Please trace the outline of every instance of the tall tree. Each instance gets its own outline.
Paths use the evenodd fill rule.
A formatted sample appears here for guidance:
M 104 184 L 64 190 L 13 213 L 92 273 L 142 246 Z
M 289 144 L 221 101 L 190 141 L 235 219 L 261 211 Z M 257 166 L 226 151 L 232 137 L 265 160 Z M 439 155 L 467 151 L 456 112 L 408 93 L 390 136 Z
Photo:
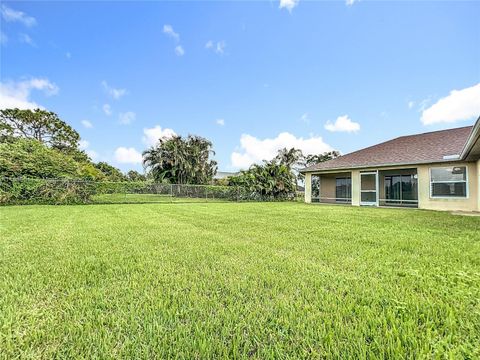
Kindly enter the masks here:
M 144 181 L 146 180 L 146 176 L 142 174 L 141 175 L 138 171 L 132 170 L 130 170 L 126 175 L 127 179 L 130 181 Z
M 0 143 L 0 177 L 22 177 L 45 178 L 65 178 L 99 180 L 104 177 L 102 173 L 94 167 L 91 162 L 79 161 L 70 155 L 53 148 L 46 146 L 37 140 L 19 138 L 14 141 Z
M 303 175 L 298 171 L 303 167 L 328 160 L 340 156 L 337 151 L 320 154 L 304 156 L 301 150 L 293 148 L 290 149 L 284 148 L 279 150 L 276 156 L 270 161 L 264 161 L 263 165 L 254 164 L 246 171 L 242 171 L 240 175 L 229 178 L 229 184 L 234 185 L 241 186 L 263 197 L 279 199 L 292 198 L 295 194 L 298 182 L 303 180 Z
M 210 155 L 214 154 L 212 147 L 212 143 L 208 140 L 199 136 L 190 135 L 187 137 L 176 136 L 166 139 L 164 138 L 160 139 L 157 145 L 143 152 L 143 163 L 145 167 L 156 181 L 163 182 L 183 184 L 205 184 L 210 182 L 215 174 L 217 169 L 217 165 L 216 161 L 210 159 Z
M 276 155 L 275 160 L 291 169 L 295 169 L 303 164 L 302 163 L 304 156 L 301 150 L 299 149 L 292 148 L 288 149 L 287 148 L 283 148 L 283 149 L 278 150 L 277 157 Z
M 103 173 L 104 177 L 105 180 L 110 181 L 124 181 L 127 179 L 126 178 L 122 172 L 117 168 L 105 162 L 99 162 L 95 164 L 94 163 L 94 167 Z
M 62 150 L 68 150 L 77 149 L 80 138 L 79 134 L 70 126 L 58 117 L 55 113 L 39 109 L 33 110 L 5 109 L 0 111 L 0 140 L 4 141 L 9 138 L 23 138 L 36 140 L 50 147 Z
M 340 152 L 339 152 L 335 150 L 333 151 L 327 152 L 320 154 L 311 155 L 307 155 L 305 158 L 305 166 L 309 166 L 330 160 L 340 156 Z
M 290 168 L 274 159 L 274 160 L 266 162 L 265 160 L 263 164 L 254 164 L 247 170 L 240 173 L 241 175 L 229 177 L 229 185 L 240 186 L 251 193 L 255 194 L 262 198 L 281 199 L 293 198 L 295 196 L 296 186 L 295 176 L 292 172 Z

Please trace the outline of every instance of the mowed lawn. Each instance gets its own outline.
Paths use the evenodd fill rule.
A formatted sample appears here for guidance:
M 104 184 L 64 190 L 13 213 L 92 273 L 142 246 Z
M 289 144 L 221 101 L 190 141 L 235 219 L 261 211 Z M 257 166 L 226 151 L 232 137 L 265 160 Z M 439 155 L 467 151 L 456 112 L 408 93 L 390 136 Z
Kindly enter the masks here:
M 163 204 L 88 205 L 84 206 L 21 206 L 0 208 L 0 358 L 44 358 L 248 358 L 480 358 L 480 218 L 417 210 L 379 209 L 281 203 L 168 203 Z

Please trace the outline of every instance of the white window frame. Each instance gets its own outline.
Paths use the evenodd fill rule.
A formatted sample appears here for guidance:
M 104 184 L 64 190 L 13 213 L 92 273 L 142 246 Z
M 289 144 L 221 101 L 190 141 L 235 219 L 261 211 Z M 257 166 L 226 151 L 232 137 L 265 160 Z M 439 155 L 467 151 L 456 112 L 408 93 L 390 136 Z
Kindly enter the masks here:
M 453 165 L 451 166 L 440 166 L 430 167 L 429 170 L 429 175 L 430 189 L 429 194 L 431 199 L 456 199 L 460 200 L 469 199 L 469 178 L 468 176 L 469 172 L 468 165 L 459 165 L 457 166 Z M 465 180 L 461 181 L 435 181 L 437 182 L 432 181 L 432 171 L 433 169 L 446 168 L 450 168 L 453 167 L 465 167 Z M 434 196 L 433 193 L 433 183 L 458 183 L 461 182 L 465 182 L 466 186 L 466 195 L 464 196 Z

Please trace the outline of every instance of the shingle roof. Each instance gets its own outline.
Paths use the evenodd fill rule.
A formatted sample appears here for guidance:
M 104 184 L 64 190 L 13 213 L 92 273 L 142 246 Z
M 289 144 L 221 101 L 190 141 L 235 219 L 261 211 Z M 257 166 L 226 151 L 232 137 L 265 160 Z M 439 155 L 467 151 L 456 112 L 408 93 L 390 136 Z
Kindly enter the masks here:
M 369 147 L 353 152 L 325 162 L 313 165 L 302 170 L 302 172 L 306 172 L 320 170 L 329 170 L 351 168 L 363 168 L 379 166 L 426 163 L 452 161 L 444 158 L 444 156 L 460 155 L 465 144 L 473 127 L 468 126 L 464 127 L 400 137 Z

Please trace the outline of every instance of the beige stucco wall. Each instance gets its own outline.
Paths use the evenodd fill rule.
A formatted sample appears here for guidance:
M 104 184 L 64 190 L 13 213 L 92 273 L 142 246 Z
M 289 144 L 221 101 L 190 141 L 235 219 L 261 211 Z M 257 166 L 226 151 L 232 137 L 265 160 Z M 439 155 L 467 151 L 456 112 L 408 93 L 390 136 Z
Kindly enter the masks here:
M 305 199 L 305 203 L 311 203 L 311 195 L 312 191 L 311 182 L 311 173 L 306 173 L 305 176 L 305 185 L 304 183 L 305 188 L 304 193 Z
M 352 186 L 351 190 L 352 194 L 352 205 L 355 206 L 360 206 L 360 171 L 358 170 L 352 170 L 351 175 L 351 180 Z
M 479 189 L 480 179 L 480 160 L 473 162 L 462 162 L 431 164 L 425 164 L 413 166 L 395 166 L 379 168 L 365 169 L 361 169 L 364 171 L 406 169 L 417 169 L 418 181 L 418 207 L 422 209 L 443 210 L 480 211 L 480 193 Z M 468 198 L 430 198 L 430 168 L 435 167 L 446 167 L 449 166 L 467 166 L 468 172 Z M 352 192 L 352 205 L 356 206 L 360 206 L 360 170 L 351 170 Z M 311 202 L 311 174 L 306 174 L 305 202 Z M 320 174 L 324 176 L 329 172 L 325 172 Z M 383 188 L 383 181 L 381 185 Z M 322 197 L 324 195 L 322 190 Z
M 474 162 L 464 163 L 455 162 L 457 163 L 443 164 L 435 164 L 421 165 L 417 166 L 418 180 L 418 207 L 422 209 L 443 210 L 477 211 L 479 210 L 478 191 L 478 178 L 477 163 Z M 430 198 L 430 168 L 437 167 L 444 167 L 447 166 L 467 166 L 468 192 L 468 198 Z

